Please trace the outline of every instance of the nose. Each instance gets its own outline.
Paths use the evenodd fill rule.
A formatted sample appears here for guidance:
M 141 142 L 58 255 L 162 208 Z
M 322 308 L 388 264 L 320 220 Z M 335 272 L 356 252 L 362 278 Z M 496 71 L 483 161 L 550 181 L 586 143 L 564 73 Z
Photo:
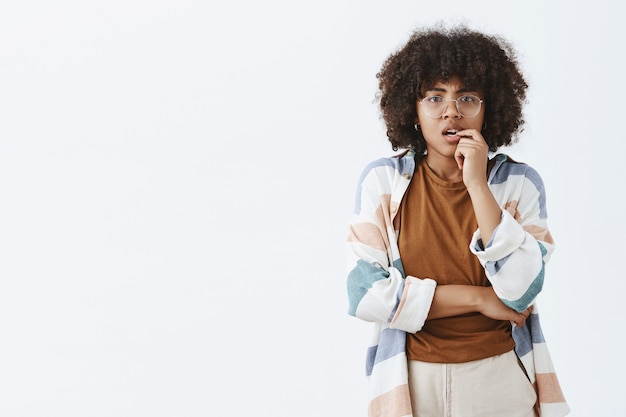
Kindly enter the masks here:
M 462 117 L 457 108 L 455 99 L 447 99 L 445 105 L 444 112 L 443 110 L 442 117 L 445 119 L 450 118 L 459 119 Z

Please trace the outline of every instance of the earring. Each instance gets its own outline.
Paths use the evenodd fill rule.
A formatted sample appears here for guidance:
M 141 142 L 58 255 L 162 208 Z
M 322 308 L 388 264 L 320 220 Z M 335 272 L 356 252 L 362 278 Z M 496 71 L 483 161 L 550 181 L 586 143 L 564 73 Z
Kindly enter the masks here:
M 416 123 L 414 126 L 415 130 L 418 132 L 420 132 L 420 125 Z

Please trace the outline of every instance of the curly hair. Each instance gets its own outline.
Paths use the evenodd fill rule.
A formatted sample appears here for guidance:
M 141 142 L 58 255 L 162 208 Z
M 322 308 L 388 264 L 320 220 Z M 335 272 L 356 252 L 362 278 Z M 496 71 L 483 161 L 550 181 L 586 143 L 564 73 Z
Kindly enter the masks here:
M 517 139 L 524 123 L 522 112 L 528 86 L 518 67 L 515 51 L 507 41 L 498 36 L 484 34 L 460 26 L 450 29 L 438 27 L 415 31 L 404 46 L 389 56 L 376 76 L 379 81 L 378 99 L 382 118 L 386 126 L 388 139 L 393 149 L 408 148 L 415 150 L 418 156 L 426 152 L 426 143 L 421 131 L 417 131 L 414 126 L 417 120 L 416 102 L 423 98 L 423 93 L 438 82 L 445 82 L 454 77 L 460 78 L 465 85 L 482 93 L 485 105 L 485 123 L 482 133 L 492 153 L 500 147 L 509 145 Z

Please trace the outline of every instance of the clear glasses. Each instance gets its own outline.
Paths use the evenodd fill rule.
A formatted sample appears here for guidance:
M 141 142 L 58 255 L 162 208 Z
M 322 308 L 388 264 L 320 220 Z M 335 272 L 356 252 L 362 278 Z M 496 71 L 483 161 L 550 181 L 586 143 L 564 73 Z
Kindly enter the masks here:
M 437 118 L 441 117 L 447 108 L 448 101 L 454 101 L 458 112 L 463 118 L 471 118 L 476 116 L 480 111 L 483 100 L 473 95 L 464 95 L 454 99 L 446 99 L 440 96 L 429 96 L 424 98 L 419 102 L 423 109 L 425 115 L 431 118 Z

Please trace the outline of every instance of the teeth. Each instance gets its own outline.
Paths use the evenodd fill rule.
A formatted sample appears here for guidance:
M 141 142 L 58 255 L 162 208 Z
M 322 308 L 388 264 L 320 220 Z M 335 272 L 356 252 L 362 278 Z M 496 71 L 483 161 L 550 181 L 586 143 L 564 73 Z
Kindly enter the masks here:
M 457 132 L 457 130 L 451 129 L 453 130 L 449 130 L 445 133 L 449 135 L 453 134 L 456 134 Z

